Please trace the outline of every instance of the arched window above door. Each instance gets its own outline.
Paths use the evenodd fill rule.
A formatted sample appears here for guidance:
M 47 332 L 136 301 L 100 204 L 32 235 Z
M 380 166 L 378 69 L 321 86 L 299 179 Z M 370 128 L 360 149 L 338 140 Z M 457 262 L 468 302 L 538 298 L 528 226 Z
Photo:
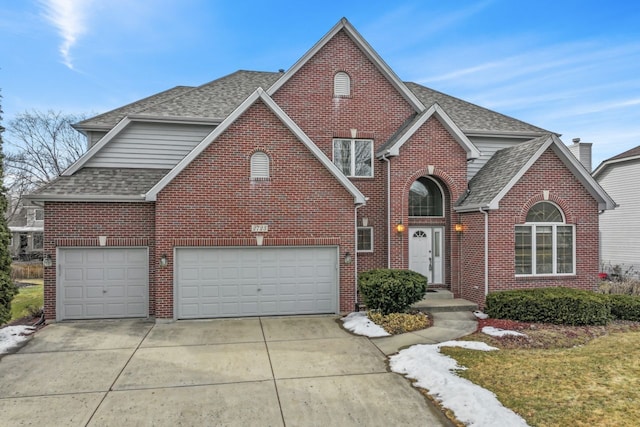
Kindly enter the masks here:
M 428 216 L 431 217 L 443 217 L 443 196 L 442 191 L 437 183 L 432 179 L 425 177 L 420 177 L 411 185 L 409 193 L 409 216 L 418 217 Z

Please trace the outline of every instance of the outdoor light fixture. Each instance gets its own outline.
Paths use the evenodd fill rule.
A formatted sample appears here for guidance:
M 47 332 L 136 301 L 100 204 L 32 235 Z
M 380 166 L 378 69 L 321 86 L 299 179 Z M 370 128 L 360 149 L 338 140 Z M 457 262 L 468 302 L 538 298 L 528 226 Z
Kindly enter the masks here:
M 346 252 L 344 258 L 344 263 L 347 264 L 347 265 L 352 263 L 352 257 L 350 253 L 351 252 Z
M 457 232 L 462 232 L 464 231 L 464 227 L 463 224 L 457 223 L 454 226 L 454 230 Z
M 162 255 L 159 262 L 160 267 L 166 267 L 168 262 L 166 254 L 162 254 Z
M 402 223 L 398 223 L 396 227 L 396 231 L 400 234 L 401 234 L 405 231 L 405 227 Z
M 50 256 L 51 255 L 45 254 L 43 257 L 43 267 L 47 267 L 47 268 L 52 266 L 52 260 Z

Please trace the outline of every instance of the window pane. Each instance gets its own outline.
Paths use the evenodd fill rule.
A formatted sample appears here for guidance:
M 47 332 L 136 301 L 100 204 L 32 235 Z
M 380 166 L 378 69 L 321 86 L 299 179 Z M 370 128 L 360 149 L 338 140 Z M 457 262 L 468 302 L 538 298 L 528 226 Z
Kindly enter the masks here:
M 552 234 L 553 226 L 538 226 L 536 229 L 536 274 L 553 274 L 553 238 Z
M 433 180 L 423 177 L 415 181 L 410 188 L 409 201 L 409 216 L 443 216 L 443 199 L 442 194 L 438 186 Z
M 557 248 L 557 273 L 574 273 L 573 258 L 573 226 L 557 226 L 556 236 Z
M 356 170 L 354 176 L 372 176 L 372 141 L 355 140 L 355 166 Z
M 562 214 L 558 208 L 553 204 L 548 202 L 541 202 L 534 205 L 529 211 L 527 215 L 526 222 L 563 222 Z
M 35 212 L 35 220 L 40 221 L 44 220 L 44 210 L 42 209 L 36 209 Z
M 334 140 L 334 163 L 342 172 L 344 174 L 348 176 L 351 175 L 351 140 Z
M 33 249 L 43 249 L 43 233 L 34 233 L 33 236 Z
M 515 243 L 515 270 L 516 274 L 532 274 L 532 234 L 531 227 L 527 226 L 516 226 Z
M 358 227 L 357 251 L 372 251 L 372 227 Z

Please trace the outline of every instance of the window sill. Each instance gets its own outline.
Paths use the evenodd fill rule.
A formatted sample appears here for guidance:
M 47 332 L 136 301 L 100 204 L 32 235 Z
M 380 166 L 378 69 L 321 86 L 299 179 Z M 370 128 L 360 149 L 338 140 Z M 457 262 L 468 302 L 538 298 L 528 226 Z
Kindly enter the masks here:
M 375 252 L 372 250 L 357 250 L 357 253 L 360 254 L 371 254 Z
M 548 274 L 532 275 L 528 275 L 516 274 L 515 277 L 517 279 L 550 280 L 556 279 L 575 278 L 578 276 L 574 273 L 568 273 L 564 274 Z

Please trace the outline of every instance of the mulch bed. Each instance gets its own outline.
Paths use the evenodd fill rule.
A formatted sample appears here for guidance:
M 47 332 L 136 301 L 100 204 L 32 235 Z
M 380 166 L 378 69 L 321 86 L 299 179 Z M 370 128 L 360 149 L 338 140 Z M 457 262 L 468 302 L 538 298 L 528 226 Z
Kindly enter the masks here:
M 596 338 L 616 332 L 640 331 L 640 322 L 620 321 L 614 321 L 605 326 L 572 326 L 541 323 L 534 323 L 522 322 L 504 319 L 478 319 L 478 331 L 472 337 L 504 349 L 533 348 L 566 348 L 585 344 Z M 510 330 L 526 334 L 526 336 L 515 336 L 493 337 L 480 332 L 486 325 L 505 330 Z

